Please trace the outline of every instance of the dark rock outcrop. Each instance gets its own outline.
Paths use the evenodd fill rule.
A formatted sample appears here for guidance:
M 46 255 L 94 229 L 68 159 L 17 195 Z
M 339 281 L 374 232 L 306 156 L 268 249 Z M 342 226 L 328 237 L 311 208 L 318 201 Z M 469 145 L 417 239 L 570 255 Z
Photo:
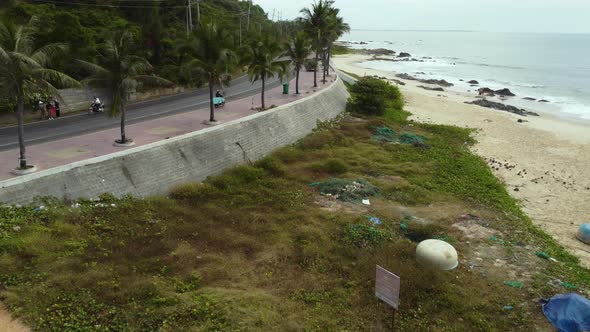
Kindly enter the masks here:
M 407 84 L 404 82 L 396 79 L 392 79 L 392 81 L 399 85 L 405 86 Z
M 534 101 L 537 99 L 530 97 L 529 97 L 522 98 L 525 100 Z
M 471 104 L 502 111 L 504 111 L 522 116 L 539 116 L 539 114 L 512 106 L 486 100 L 487 99 L 479 99 L 481 100 L 476 100 L 472 102 L 464 102 L 467 104 Z
M 396 74 L 396 77 L 407 80 L 418 80 L 417 78 L 410 75 L 406 73 L 401 73 L 403 74 Z
M 383 48 L 379 48 L 375 49 L 370 49 L 366 50 L 367 53 L 376 56 L 391 56 L 396 54 L 396 52 L 395 51 Z
M 497 90 L 493 90 L 489 88 L 485 87 L 478 89 L 478 91 L 480 96 L 493 96 L 497 95 L 502 96 L 515 96 L 515 94 L 510 91 L 510 90 L 506 88 Z
M 453 84 L 445 80 L 429 79 L 420 79 L 405 73 L 401 73 L 403 74 L 396 74 L 396 77 L 407 80 L 412 80 L 427 84 L 438 85 L 444 87 L 449 87 L 453 86 Z
M 544 103 L 548 103 L 551 101 L 544 99 L 540 99 L 542 100 L 538 100 L 538 102 Z
M 406 52 L 402 52 L 397 56 L 399 57 L 406 58 L 411 57 L 411 54 L 410 54 Z
M 444 92 L 445 90 L 441 87 L 436 87 L 436 88 L 424 86 L 422 85 L 417 86 L 425 90 L 434 91 Z
M 470 84 L 477 85 L 480 83 L 476 80 L 471 80 L 466 83 Z
M 505 88 L 503 89 L 495 90 L 495 94 L 502 96 L 514 96 L 516 95 L 509 90 L 510 89 Z
M 480 96 L 493 96 L 495 95 L 495 91 L 489 88 L 486 87 L 478 89 L 478 92 Z

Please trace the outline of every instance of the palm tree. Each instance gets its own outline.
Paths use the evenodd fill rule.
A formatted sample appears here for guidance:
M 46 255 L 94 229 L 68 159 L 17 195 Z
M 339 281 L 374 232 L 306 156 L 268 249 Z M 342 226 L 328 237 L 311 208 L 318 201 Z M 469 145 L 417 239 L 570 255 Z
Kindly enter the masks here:
M 214 95 L 213 90 L 217 84 L 222 87 L 230 83 L 231 77 L 230 73 L 233 68 L 236 61 L 236 56 L 233 50 L 234 46 L 233 41 L 228 31 L 212 23 L 208 23 L 199 27 L 194 33 L 194 38 L 192 38 L 192 46 L 188 55 L 190 58 L 184 65 L 185 70 L 198 70 L 206 76 L 209 88 L 210 110 L 210 122 L 215 122 L 214 105 L 213 99 Z
M 329 14 L 328 27 L 326 53 L 326 58 L 325 75 L 329 74 L 329 65 L 331 56 L 332 44 L 345 33 L 350 32 L 350 26 L 344 22 L 343 18 L 338 16 L 340 10 L 336 8 L 332 8 L 330 15 Z M 324 81 L 325 77 L 324 75 Z
M 0 97 L 15 98 L 16 102 L 20 157 L 18 170 L 26 170 L 34 166 L 27 165 L 24 140 L 24 112 L 25 98 L 29 95 L 36 93 L 48 93 L 55 96 L 60 96 L 56 86 L 63 87 L 75 87 L 80 86 L 79 82 L 59 71 L 48 68 L 58 56 L 67 52 L 67 46 L 59 43 L 48 44 L 35 49 L 35 36 L 39 29 L 39 20 L 34 16 L 27 25 L 17 27 L 9 22 L 0 22 Z
M 129 145 L 134 144 L 132 140 L 126 136 L 125 128 L 126 110 L 126 104 L 131 93 L 135 92 L 139 88 L 151 86 L 169 86 L 173 83 L 163 78 L 148 74 L 152 71 L 152 67 L 146 59 L 136 55 L 136 50 L 134 40 L 134 35 L 128 31 L 123 32 L 116 32 L 112 38 L 107 40 L 100 48 L 99 54 L 95 57 L 95 63 L 79 60 L 77 61 L 91 74 L 83 81 L 88 85 L 106 88 L 110 96 L 111 104 L 109 115 L 116 116 L 120 114 L 120 139 L 115 140 L 115 144 Z
M 262 80 L 261 101 L 261 107 L 263 111 L 265 108 L 265 87 L 266 79 L 273 77 L 277 73 L 281 78 L 287 73 L 289 60 L 278 60 L 283 53 L 283 51 L 278 42 L 271 37 L 258 37 L 249 44 L 244 51 L 243 64 L 248 66 L 248 75 L 251 81 L 254 82 L 258 80 Z
M 296 73 L 296 94 L 299 94 L 299 82 L 300 70 L 308 56 L 310 55 L 311 51 L 311 45 L 309 40 L 306 34 L 300 31 L 292 38 L 291 42 L 285 44 L 285 49 L 286 51 L 284 55 L 290 58 L 291 62 L 294 66 Z
M 323 52 L 323 48 L 324 44 L 322 40 L 328 29 L 329 17 L 331 13 L 333 1 L 331 0 L 319 0 L 312 4 L 311 8 L 305 8 L 301 10 L 305 29 L 313 40 L 313 46 L 315 50 L 315 59 L 316 63 L 319 63 L 320 56 Z M 317 66 L 314 72 L 314 87 L 317 87 Z

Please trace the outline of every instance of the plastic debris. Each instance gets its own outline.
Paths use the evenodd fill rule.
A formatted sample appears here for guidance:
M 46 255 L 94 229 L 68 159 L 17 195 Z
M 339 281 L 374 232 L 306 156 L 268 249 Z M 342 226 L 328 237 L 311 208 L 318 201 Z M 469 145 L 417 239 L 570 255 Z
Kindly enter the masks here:
M 590 223 L 586 223 L 581 225 L 576 235 L 577 238 L 582 242 L 588 244 L 590 244 Z
M 506 244 L 505 243 L 505 241 L 501 239 L 499 239 L 494 235 L 493 235 L 489 237 L 489 241 L 490 240 L 494 242 L 496 242 L 502 245 Z
M 507 305 L 503 307 L 503 309 L 508 311 L 513 309 L 514 307 L 510 305 Z
M 362 202 L 362 204 L 369 206 L 370 206 L 370 202 L 369 199 L 363 199 Z
M 535 255 L 541 258 L 555 262 L 559 262 L 557 260 L 546 253 L 544 252 L 538 251 L 540 252 L 536 252 Z
M 550 300 L 541 300 L 543 312 L 552 325 L 560 332 L 567 332 L 590 331 L 590 300 L 576 293 L 554 295 Z
M 381 220 L 377 217 L 372 216 L 368 216 L 369 221 L 375 225 L 379 225 L 382 224 Z
M 448 243 L 444 241 L 433 239 L 428 239 L 419 243 L 416 249 L 416 258 L 417 262 L 424 266 L 431 268 L 434 268 L 447 271 L 454 269 L 458 266 L 458 255 L 456 249 Z
M 385 127 L 380 127 L 378 128 L 377 128 L 372 138 L 373 140 L 381 142 L 387 142 L 391 143 L 395 142 L 395 133 L 392 129 Z
M 563 282 L 562 280 L 561 285 L 564 287 L 568 289 L 574 290 L 577 289 L 577 286 L 574 285 L 564 281 Z
M 350 180 L 346 179 L 331 178 L 318 184 L 317 187 L 321 194 L 326 196 L 329 194 L 342 201 L 353 202 L 360 202 L 363 200 L 368 200 L 368 196 L 373 196 L 378 193 L 378 189 L 365 180 L 363 179 Z
M 519 288 L 519 289 L 523 287 L 523 283 L 518 281 L 505 281 L 504 284 L 505 285 L 515 288 Z
M 405 133 L 401 135 L 397 138 L 395 133 L 392 129 L 385 127 L 378 127 L 375 131 L 372 137 L 373 141 L 392 143 L 399 143 L 404 144 L 415 145 L 426 146 L 425 142 L 426 138 L 422 136 L 411 133 Z
M 425 137 L 411 133 L 403 133 L 399 138 L 399 142 L 403 144 L 424 144 L 425 140 Z

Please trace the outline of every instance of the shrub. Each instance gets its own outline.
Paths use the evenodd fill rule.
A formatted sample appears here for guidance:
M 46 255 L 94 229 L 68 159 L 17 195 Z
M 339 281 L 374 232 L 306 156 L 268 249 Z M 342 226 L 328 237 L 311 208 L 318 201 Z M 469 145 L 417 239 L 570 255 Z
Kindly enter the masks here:
M 181 184 L 174 187 L 170 192 L 170 197 L 177 200 L 202 200 L 207 198 L 211 198 L 214 194 L 216 190 L 214 187 L 207 183 L 188 183 L 186 184 Z
M 382 244 L 388 236 L 387 232 L 378 229 L 373 226 L 362 224 L 350 224 L 345 227 L 344 234 L 344 238 L 345 242 L 356 247 L 360 248 L 364 248 L 378 246 Z
M 275 157 L 270 156 L 262 159 L 258 161 L 255 165 L 256 166 L 267 171 L 270 175 L 278 177 L 285 175 L 286 171 L 285 167 L 280 160 Z
M 348 172 L 349 166 L 339 159 L 332 158 L 325 161 L 318 163 L 312 165 L 312 169 L 316 171 L 323 172 L 331 174 L 342 174 Z
M 388 82 L 379 79 L 368 77 L 363 77 L 356 82 L 350 89 L 351 96 L 348 100 L 347 109 L 348 111 L 366 115 L 375 115 L 380 116 L 385 114 L 386 109 L 390 108 L 399 109 L 403 108 L 403 101 L 401 93 L 397 87 L 389 84 Z
M 307 72 L 308 71 L 312 71 L 316 70 L 318 66 L 318 62 L 314 59 L 308 59 L 304 61 L 304 66 Z

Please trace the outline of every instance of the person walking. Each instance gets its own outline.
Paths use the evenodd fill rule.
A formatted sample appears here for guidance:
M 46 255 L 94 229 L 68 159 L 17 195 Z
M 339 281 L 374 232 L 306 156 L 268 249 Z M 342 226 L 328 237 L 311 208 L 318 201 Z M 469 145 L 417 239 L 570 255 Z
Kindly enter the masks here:
M 38 109 L 40 113 L 40 118 L 41 120 L 45 120 L 47 118 L 47 114 L 46 110 L 45 105 L 42 101 L 39 101 L 38 104 Z
M 56 99 L 54 99 L 53 103 L 55 107 L 56 115 L 55 113 L 57 119 L 58 118 L 60 117 L 60 112 L 61 112 L 60 108 L 60 104 L 58 100 Z
M 52 106 L 50 101 L 48 100 L 45 104 L 46 114 L 48 119 L 51 120 L 52 120 L 51 111 Z

